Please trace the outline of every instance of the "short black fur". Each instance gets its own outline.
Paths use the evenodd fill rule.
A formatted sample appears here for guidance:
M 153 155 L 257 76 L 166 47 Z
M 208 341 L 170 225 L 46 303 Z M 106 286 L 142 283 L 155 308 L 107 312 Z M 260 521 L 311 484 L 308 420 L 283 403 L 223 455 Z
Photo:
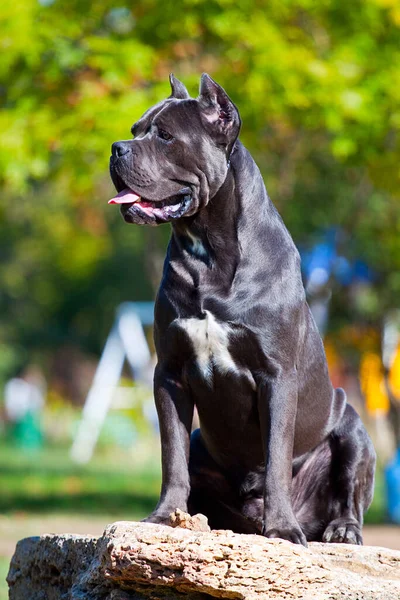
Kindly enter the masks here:
M 172 222 L 172 233 L 155 310 L 155 340 L 158 358 L 154 382 L 155 399 L 160 422 L 163 478 L 160 501 L 147 521 L 165 524 L 175 508 L 206 514 L 212 527 L 282 538 L 306 545 L 306 540 L 362 543 L 361 531 L 364 513 L 372 500 L 375 456 L 371 441 L 356 412 L 346 402 L 345 391 L 331 387 L 323 346 L 305 297 L 297 248 L 266 192 L 262 177 L 252 157 L 238 139 L 240 120 L 238 111 L 223 89 L 207 75 L 202 76 L 199 98 L 191 99 L 182 83 L 171 77 L 172 96 L 146 112 L 133 128 L 136 138 L 113 145 L 110 169 L 117 191 L 127 187 L 154 204 L 176 196 L 187 199 L 178 216 L 164 219 Z M 154 225 L 161 221 L 138 203 L 121 207 L 126 222 Z M 200 429 L 190 435 L 195 405 L 199 413 Z

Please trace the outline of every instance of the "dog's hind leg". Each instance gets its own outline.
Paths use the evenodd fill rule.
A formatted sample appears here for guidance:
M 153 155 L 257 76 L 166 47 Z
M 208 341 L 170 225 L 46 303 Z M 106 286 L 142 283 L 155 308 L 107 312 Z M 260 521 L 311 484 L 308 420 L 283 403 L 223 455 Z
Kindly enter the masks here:
M 351 406 L 347 405 L 346 410 L 339 424 L 330 435 L 329 441 L 332 449 L 331 478 L 331 509 L 329 522 L 324 532 L 322 539 L 326 542 L 341 542 L 362 544 L 362 536 L 361 531 L 364 514 L 371 502 L 373 497 L 376 454 L 369 436 L 359 416 Z
M 329 482 L 332 453 L 329 441 L 325 440 L 312 451 L 293 461 L 293 474 L 291 496 L 293 511 L 308 541 L 321 541 L 323 533 L 329 520 L 326 508 L 330 494 Z
M 343 417 L 337 426 L 319 446 L 306 456 L 294 463 L 294 473 L 292 485 L 292 501 L 295 514 L 308 540 L 317 541 L 362 544 L 362 536 L 361 532 L 364 514 L 371 502 L 373 494 L 375 462 L 376 456 L 370 439 L 357 413 L 351 406 L 347 405 Z

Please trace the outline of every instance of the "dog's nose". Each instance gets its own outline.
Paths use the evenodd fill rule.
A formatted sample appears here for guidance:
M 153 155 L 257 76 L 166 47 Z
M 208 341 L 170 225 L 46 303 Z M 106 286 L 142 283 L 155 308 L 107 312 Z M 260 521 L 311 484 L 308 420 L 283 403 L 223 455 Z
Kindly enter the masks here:
M 121 141 L 120 142 L 116 142 L 112 144 L 112 155 L 115 157 L 120 157 L 128 153 L 130 149 L 130 148 L 127 142 Z

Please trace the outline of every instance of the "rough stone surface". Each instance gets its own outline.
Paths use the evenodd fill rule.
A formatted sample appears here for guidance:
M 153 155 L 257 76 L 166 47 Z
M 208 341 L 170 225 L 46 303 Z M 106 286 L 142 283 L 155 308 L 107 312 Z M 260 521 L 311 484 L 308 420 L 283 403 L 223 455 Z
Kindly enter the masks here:
M 170 517 L 170 527 L 178 527 L 191 530 L 196 531 L 210 532 L 211 530 L 208 524 L 207 517 L 201 514 L 197 514 L 192 516 L 184 512 L 177 508 L 174 513 L 171 513 Z
M 208 598 L 334 600 L 400 600 L 400 552 L 376 547 L 363 547 L 348 545 L 311 543 L 308 549 L 280 540 L 269 540 L 260 536 L 235 534 L 230 531 L 209 531 L 205 518 L 199 516 L 191 517 L 179 511 L 170 516 L 175 528 L 147 523 L 118 522 L 108 526 L 101 538 L 47 535 L 23 540 L 18 543 L 9 571 L 10 600 L 108 600 L 179 599 L 204 600 Z

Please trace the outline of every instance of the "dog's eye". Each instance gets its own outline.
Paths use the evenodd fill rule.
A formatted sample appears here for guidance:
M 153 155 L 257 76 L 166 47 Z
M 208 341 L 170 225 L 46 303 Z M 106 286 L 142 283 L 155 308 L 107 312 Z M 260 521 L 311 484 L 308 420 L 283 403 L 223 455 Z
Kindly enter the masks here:
M 173 138 L 173 136 L 164 130 L 160 129 L 158 129 L 158 137 L 159 137 L 165 141 L 171 141 Z

